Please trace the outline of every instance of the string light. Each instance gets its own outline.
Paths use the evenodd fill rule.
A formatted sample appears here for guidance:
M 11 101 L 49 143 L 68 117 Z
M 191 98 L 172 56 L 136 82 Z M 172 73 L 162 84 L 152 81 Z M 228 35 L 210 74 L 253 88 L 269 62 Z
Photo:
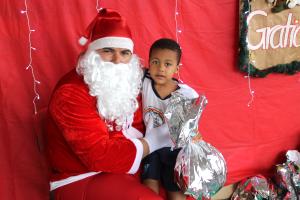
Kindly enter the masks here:
M 247 106 L 250 107 L 254 100 L 254 93 L 255 93 L 251 86 L 250 73 L 250 68 L 248 63 L 248 75 L 244 77 L 247 78 L 248 82 L 248 87 L 251 98 L 248 102 Z
M 248 73 L 247 76 L 244 77 L 247 78 L 248 83 L 248 87 L 251 98 L 250 99 L 248 102 L 247 106 L 250 107 L 254 100 L 254 95 L 255 93 L 251 86 L 250 68 L 250 64 L 249 62 L 251 61 L 248 61 L 247 68 L 248 72 L 247 70 Z M 250 10 L 247 10 L 245 13 L 246 17 L 247 15 L 247 18 L 250 12 Z M 250 54 L 249 56 L 252 61 L 255 63 L 255 60 L 251 59 L 252 58 L 254 57 Z M 249 22 L 247 19 L 247 25 L 249 28 Z M 246 41 L 248 45 L 248 37 L 246 37 Z M 250 1 L 248 0 L 248 5 L 250 5 Z
M 176 0 L 175 3 L 175 10 L 174 14 L 175 22 L 175 26 L 176 30 L 175 28 L 176 38 L 176 42 L 179 43 L 179 38 L 178 34 L 182 33 L 183 32 L 179 29 L 178 25 L 178 21 L 177 18 L 179 14 L 178 7 L 178 0 Z M 177 73 L 178 79 L 182 84 L 183 82 L 180 77 L 180 73 L 179 72 L 182 65 L 182 63 L 179 64 L 179 69 Z
M 32 32 L 35 32 L 35 30 L 31 28 L 30 20 L 29 16 L 29 12 L 27 4 L 27 0 L 24 0 L 25 8 L 25 10 L 23 10 L 22 9 L 21 14 L 25 14 L 27 20 L 28 32 L 29 51 L 29 62 L 26 68 L 26 70 L 30 70 L 32 75 L 33 84 L 33 88 L 34 94 L 35 95 L 32 101 L 34 106 L 34 113 L 37 114 L 37 110 L 36 101 L 40 99 L 40 96 L 37 90 L 37 84 L 40 84 L 40 81 L 37 80 L 35 75 L 34 70 L 32 63 L 32 51 L 36 51 L 37 50 L 36 48 L 32 46 L 31 37 Z
M 178 22 L 177 18 L 179 14 L 178 9 L 178 1 L 176 0 L 175 3 L 175 14 L 174 15 L 175 21 L 176 31 L 175 29 L 176 33 L 176 39 L 177 43 L 179 43 L 179 39 L 178 34 L 182 33 L 182 32 L 178 27 Z
M 103 7 L 99 7 L 99 0 L 96 0 L 96 9 L 98 13 L 102 8 Z

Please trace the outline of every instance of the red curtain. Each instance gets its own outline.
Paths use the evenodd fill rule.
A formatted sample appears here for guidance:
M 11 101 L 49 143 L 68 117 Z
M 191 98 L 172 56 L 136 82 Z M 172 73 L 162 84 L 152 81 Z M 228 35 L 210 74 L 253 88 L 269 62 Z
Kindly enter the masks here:
M 228 168 L 228 184 L 258 173 L 269 174 L 276 163 L 283 162 L 285 150 L 300 148 L 300 74 L 292 75 L 271 74 L 264 78 L 244 78 L 245 74 L 239 72 L 237 65 L 239 5 L 237 0 L 216 1 L 206 0 L 177 0 L 178 15 L 175 21 L 176 0 L 153 0 L 149 1 L 135 0 L 99 0 L 100 7 L 114 8 L 126 17 L 132 30 L 135 43 L 135 51 L 144 61 L 147 66 L 148 50 L 152 42 L 161 37 L 176 38 L 176 23 L 179 30 L 178 39 L 183 51 L 182 66 L 179 77 L 199 92 L 206 95 L 209 102 L 200 121 L 200 130 L 204 139 L 219 149 L 226 159 Z M 37 144 L 34 124 L 40 125 L 35 119 L 33 100 L 35 96 L 32 71 L 26 68 L 30 61 L 27 18 L 25 14 L 21 14 L 21 10 L 25 10 L 25 0 L 0 0 L 0 96 L 0 158 L 0 199 L 33 199 L 46 199 L 48 195 L 48 182 L 44 158 Z M 36 50 L 32 52 L 32 66 L 35 77 L 40 83 L 36 88 L 40 98 L 36 103 L 36 107 L 39 112 L 47 106 L 52 90 L 59 78 L 75 66 L 77 55 L 83 50 L 76 42 L 96 13 L 96 0 L 55 0 L 49 1 L 27 0 L 28 13 L 31 28 L 35 30 L 31 35 L 31 43 Z M 254 90 L 254 98 L 249 107 L 247 106 L 251 99 L 250 90 Z

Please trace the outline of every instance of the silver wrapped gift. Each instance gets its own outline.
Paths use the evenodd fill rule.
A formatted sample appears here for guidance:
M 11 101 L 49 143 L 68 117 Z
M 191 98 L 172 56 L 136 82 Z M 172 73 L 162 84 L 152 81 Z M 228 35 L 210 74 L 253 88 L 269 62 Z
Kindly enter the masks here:
M 208 143 L 202 140 L 198 141 L 190 142 L 185 145 L 180 151 L 177 158 L 174 170 L 175 177 L 176 181 L 184 193 L 192 196 L 197 199 L 204 197 L 209 198 L 215 194 L 224 184 L 226 180 L 226 164 L 224 159 L 221 153 L 215 148 Z
M 174 92 L 171 98 L 165 113 L 170 131 L 171 137 L 175 144 L 175 148 L 182 148 L 178 154 L 174 170 L 174 174 L 176 182 L 184 193 L 192 196 L 197 199 L 201 199 L 202 197 L 209 198 L 217 192 L 224 184 L 226 180 L 226 175 L 227 169 L 225 160 L 221 153 L 213 146 L 202 140 L 192 140 L 198 133 L 198 125 L 200 117 L 207 102 L 206 96 L 202 95 L 198 98 L 190 99 L 179 93 Z
M 182 94 L 178 92 L 173 92 L 168 104 L 166 110 L 164 114 L 170 131 L 171 138 L 175 145 L 175 148 L 179 148 L 184 146 L 188 141 L 198 133 L 198 123 L 200 119 L 202 113 L 208 101 L 204 95 L 202 95 L 198 98 L 189 98 Z
M 268 179 L 261 175 L 257 175 L 257 176 L 246 178 L 240 181 L 235 190 L 231 198 L 231 200 L 278 200 L 282 199 L 278 196 L 277 191 L 277 189 L 270 179 Z
M 286 154 L 287 160 L 285 163 L 276 165 L 276 170 L 275 179 L 277 184 L 282 192 L 280 193 L 281 197 L 281 199 L 287 200 L 289 199 L 293 200 L 300 199 L 300 153 L 296 150 L 288 150 Z

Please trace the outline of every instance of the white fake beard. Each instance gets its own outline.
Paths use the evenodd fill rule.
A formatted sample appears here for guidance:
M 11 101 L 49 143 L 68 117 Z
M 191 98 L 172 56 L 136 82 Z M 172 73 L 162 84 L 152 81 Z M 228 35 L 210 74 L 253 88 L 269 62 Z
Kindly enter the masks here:
M 79 59 L 77 69 L 76 68 L 78 74 L 83 75 L 85 83 L 88 85 L 90 95 L 97 97 L 97 109 L 100 116 L 106 120 L 109 127 L 111 130 L 113 128 L 111 124 L 116 122 L 116 129 L 123 129 L 132 123 L 134 113 L 138 107 L 137 97 L 140 92 L 142 81 L 143 72 L 137 55 L 133 55 L 129 63 L 125 64 L 121 63 L 117 64 L 102 61 L 100 55 L 93 51 Z

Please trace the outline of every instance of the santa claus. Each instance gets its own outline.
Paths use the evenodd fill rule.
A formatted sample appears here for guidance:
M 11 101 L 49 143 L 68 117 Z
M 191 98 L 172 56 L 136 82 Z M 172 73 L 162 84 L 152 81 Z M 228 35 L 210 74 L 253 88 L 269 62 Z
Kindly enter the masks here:
M 139 95 L 143 74 L 138 57 L 133 54 L 133 44 L 130 31 L 124 18 L 117 12 L 109 9 L 102 9 L 88 27 L 84 38 L 81 38 L 80 43 L 87 46 L 87 50 L 79 58 L 77 67 L 62 78 L 57 85 L 50 100 L 46 132 L 47 147 L 48 155 L 51 166 L 51 190 L 56 199 L 84 199 L 88 200 L 95 199 L 137 199 L 141 197 L 156 199 L 161 199 L 139 183 L 137 179 L 130 175 L 137 172 L 142 158 L 157 149 L 171 145 L 171 141 L 167 131 L 157 134 L 160 130 L 154 128 L 146 132 L 144 138 L 142 134 L 144 130 Z

